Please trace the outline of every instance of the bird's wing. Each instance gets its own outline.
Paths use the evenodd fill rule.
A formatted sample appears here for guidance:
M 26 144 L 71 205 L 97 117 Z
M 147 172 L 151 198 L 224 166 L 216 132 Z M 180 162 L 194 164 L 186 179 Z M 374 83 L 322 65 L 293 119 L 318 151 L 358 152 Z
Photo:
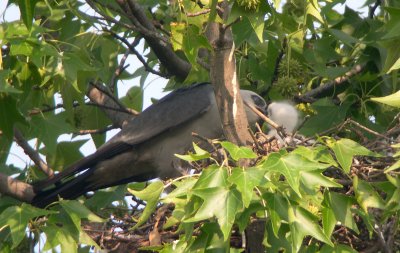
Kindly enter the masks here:
M 188 88 L 179 89 L 169 94 L 160 100 L 155 104 L 149 107 L 136 117 L 131 120 L 121 131 L 108 142 L 110 144 L 117 142 L 123 142 L 132 145 L 138 144 L 150 139 L 165 131 L 178 126 L 190 120 L 195 118 L 209 110 L 211 106 L 213 94 L 213 89 L 211 85 L 206 83 L 202 83 Z M 103 147 L 107 147 L 107 142 Z
M 34 184 L 35 191 L 38 192 L 49 186 L 95 165 L 100 162 L 115 156 L 130 149 L 136 145 L 144 142 L 158 135 L 163 132 L 176 127 L 208 111 L 211 106 L 213 94 L 213 87 L 209 84 L 203 83 L 187 88 L 179 89 L 169 94 L 154 104 L 149 107 L 136 117 L 129 122 L 120 132 L 103 145 L 94 153 L 78 161 L 53 177 L 49 179 Z

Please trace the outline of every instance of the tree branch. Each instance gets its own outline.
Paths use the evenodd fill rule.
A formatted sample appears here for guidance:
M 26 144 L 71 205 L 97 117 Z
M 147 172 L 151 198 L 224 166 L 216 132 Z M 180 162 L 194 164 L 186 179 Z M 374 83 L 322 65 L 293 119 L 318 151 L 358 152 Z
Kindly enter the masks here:
M 29 144 L 25 139 L 20 131 L 15 127 L 14 128 L 14 139 L 17 144 L 23 149 L 25 154 L 29 156 L 30 158 L 40 170 L 44 172 L 48 177 L 52 177 L 54 174 L 53 170 L 52 170 L 40 156 L 38 152 L 32 148 Z
M 225 27 L 221 24 L 213 22 L 208 24 L 206 34 L 209 41 L 213 48 L 213 50 L 210 56 L 210 79 L 214 86 L 214 90 L 224 132 L 225 137 L 230 141 L 238 145 L 248 145 L 253 141 L 248 131 L 248 124 L 242 101 L 240 94 L 240 88 L 236 73 L 236 66 L 234 52 L 235 47 L 233 41 L 231 27 Z M 229 12 L 229 6 L 227 2 L 224 2 L 224 14 L 226 19 Z
M 116 102 L 108 96 L 101 90 L 97 87 L 92 85 L 90 85 L 88 90 L 87 95 L 90 99 L 90 100 L 96 104 L 100 105 L 107 116 L 114 124 L 115 126 L 122 127 L 128 122 L 128 120 L 135 116 L 133 114 L 127 110 L 124 112 L 117 112 L 113 109 L 107 109 L 110 108 L 120 108 L 120 104 Z
M 148 19 L 140 5 L 134 0 L 125 1 L 121 0 L 116 0 L 122 10 L 123 10 L 127 17 L 135 27 L 138 32 L 143 36 L 158 58 L 163 66 L 166 68 L 170 75 L 174 75 L 180 79 L 185 79 L 188 74 L 189 74 L 191 67 L 190 63 L 182 59 L 174 52 L 172 47 L 170 43 L 161 34 L 157 33 L 157 30 L 151 21 Z
M 0 192 L 2 195 L 6 195 L 14 198 L 24 202 L 30 203 L 33 198 L 35 195 L 34 190 L 33 192 L 33 187 L 29 184 L 22 182 L 4 174 L 0 173 Z
M 295 102 L 300 103 L 304 102 L 307 103 L 313 103 L 319 98 L 330 96 L 341 93 L 346 87 L 344 84 L 348 83 L 349 79 L 363 71 L 364 66 L 359 64 L 356 65 L 349 71 L 342 76 L 337 78 L 332 81 L 318 87 L 302 95 L 296 95 L 294 98 Z

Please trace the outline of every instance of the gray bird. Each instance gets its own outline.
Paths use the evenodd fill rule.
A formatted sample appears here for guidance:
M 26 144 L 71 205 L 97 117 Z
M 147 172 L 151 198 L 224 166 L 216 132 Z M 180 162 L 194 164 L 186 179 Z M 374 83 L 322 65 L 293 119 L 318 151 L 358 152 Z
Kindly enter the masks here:
M 182 175 L 181 167 L 177 166 L 179 159 L 173 154 L 183 154 L 192 148 L 193 132 L 210 139 L 215 139 L 224 136 L 212 85 L 204 83 L 187 88 L 179 89 L 167 95 L 134 118 L 117 134 L 102 146 L 94 153 L 80 160 L 52 178 L 38 183 L 34 185 L 36 195 L 32 201 L 33 205 L 43 207 L 59 198 L 74 199 L 87 192 L 131 182 L 141 182 L 156 178 L 167 179 Z M 241 90 L 242 100 L 265 113 L 267 105 L 264 99 L 252 91 Z M 254 125 L 261 118 L 245 105 L 246 114 L 250 125 Z

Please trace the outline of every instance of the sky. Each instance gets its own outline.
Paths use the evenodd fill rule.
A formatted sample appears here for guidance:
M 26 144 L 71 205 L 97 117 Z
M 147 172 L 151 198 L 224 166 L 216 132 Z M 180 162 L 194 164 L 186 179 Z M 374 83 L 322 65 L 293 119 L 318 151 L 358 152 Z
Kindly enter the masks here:
M 151 105 L 151 98 L 155 98 L 158 99 L 164 96 L 163 88 L 166 86 L 167 80 L 154 75 L 150 74 L 145 83 L 144 96 L 144 108 L 145 108 Z M 28 165 L 32 164 L 31 160 L 26 156 L 21 148 L 14 143 L 10 151 L 10 155 L 7 161 L 7 164 L 12 164 L 17 167 L 22 168 L 26 167 Z M 0 23 L 18 20 L 20 17 L 19 9 L 15 6 L 12 5 L 6 9 L 7 3 L 9 1 L 0 0 Z M 81 147 L 80 151 L 85 155 L 95 152 L 95 148 L 94 144 L 89 137 L 83 136 L 79 136 L 73 139 L 71 134 L 63 134 L 57 141 L 68 141 L 84 139 L 90 140 Z M 355 0 L 347 0 L 345 5 L 338 5 L 336 9 L 340 12 L 343 12 L 346 5 L 355 10 L 366 13 L 369 9 L 362 7 L 365 1 Z M 139 84 L 139 77 L 135 79 L 118 83 L 119 94 L 124 95 L 132 86 Z M 131 73 L 138 67 L 142 66 L 140 62 L 135 57 L 131 55 L 125 63 L 130 65 L 127 70 Z M 114 130 L 107 133 L 107 138 L 111 137 L 120 130 Z M 32 147 L 36 144 L 35 140 L 28 141 Z

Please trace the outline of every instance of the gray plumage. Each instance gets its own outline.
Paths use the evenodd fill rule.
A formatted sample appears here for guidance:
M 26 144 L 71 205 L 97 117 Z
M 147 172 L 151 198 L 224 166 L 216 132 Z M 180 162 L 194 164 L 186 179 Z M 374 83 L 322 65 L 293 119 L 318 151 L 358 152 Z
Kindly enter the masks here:
M 192 87 L 176 90 L 149 107 L 136 117 L 131 120 L 120 132 L 103 145 L 94 153 L 82 159 L 64 170 L 51 179 L 38 183 L 34 186 L 36 195 L 31 204 L 43 207 L 60 197 L 70 199 L 78 197 L 86 192 L 130 182 L 145 181 L 156 178 L 167 179 L 182 175 L 179 159 L 173 154 L 182 154 L 191 149 L 193 140 L 192 132 L 211 139 L 223 137 L 223 132 L 214 94 L 213 87 L 209 84 L 199 84 Z M 266 104 L 263 98 L 253 92 L 241 90 L 242 99 L 262 111 L 266 111 Z M 251 126 L 260 120 L 255 113 L 245 106 L 246 113 Z

